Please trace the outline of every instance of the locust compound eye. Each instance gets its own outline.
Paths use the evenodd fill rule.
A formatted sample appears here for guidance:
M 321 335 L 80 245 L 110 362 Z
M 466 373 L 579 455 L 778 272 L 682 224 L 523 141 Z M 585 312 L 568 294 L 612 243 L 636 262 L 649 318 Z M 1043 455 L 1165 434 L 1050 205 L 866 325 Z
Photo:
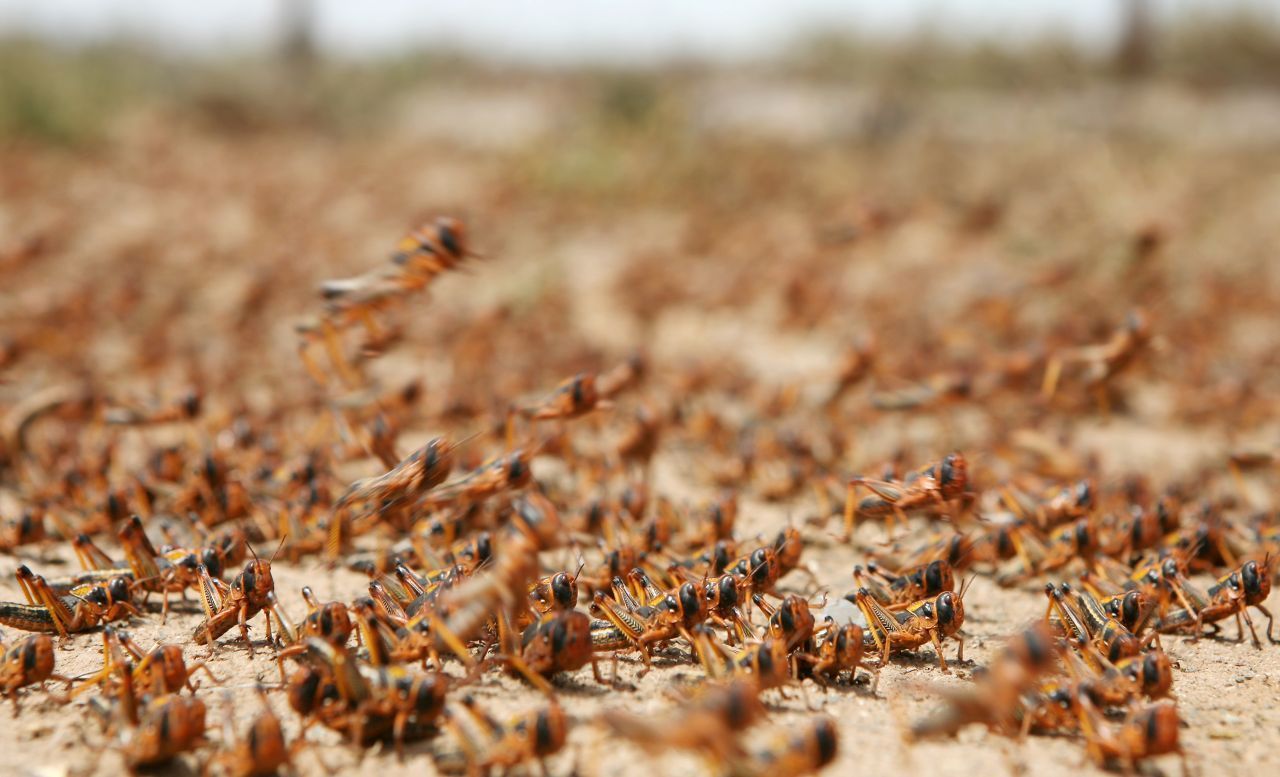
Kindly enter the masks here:
M 565 573 L 561 572 L 556 574 L 551 581 L 551 586 L 553 598 L 557 604 L 564 606 L 571 606 L 575 604 L 577 599 L 576 591 L 572 579 Z
M 762 675 L 771 675 L 774 670 L 774 663 L 771 650 L 766 649 L 769 645 L 762 643 L 757 653 L 759 673 Z
M 789 633 L 793 632 L 796 626 L 794 614 L 794 607 L 790 601 L 785 601 L 778 612 L 780 624 L 785 633 Z
M 1025 643 L 1027 647 L 1028 657 L 1032 666 L 1042 666 L 1049 660 L 1052 655 L 1050 646 L 1045 643 L 1039 631 L 1031 630 L 1026 632 Z
M 434 683 L 424 680 L 418 684 L 415 695 L 415 708 L 420 712 L 427 712 L 435 708 L 437 704 Z
M 830 720 L 824 719 L 819 721 L 815 731 L 815 737 L 818 747 L 819 763 L 824 765 L 833 760 L 836 754 L 838 741 L 836 729 Z
M 460 256 L 464 253 L 463 242 L 462 238 L 457 228 L 451 223 L 447 222 L 438 225 L 438 236 L 441 244 L 447 252 L 454 256 Z
M 1089 548 L 1092 544 L 1090 528 L 1087 522 L 1081 522 L 1076 526 L 1075 533 L 1075 539 L 1077 548 Z
M 679 593 L 680 600 L 683 610 L 686 614 L 696 613 L 699 609 L 700 605 L 696 588 L 692 583 L 686 583 L 681 586 Z
M 943 486 L 949 485 L 954 481 L 956 476 L 955 465 L 955 454 L 949 454 L 943 459 L 939 473 L 939 484 Z
M 1092 488 L 1088 480 L 1079 482 L 1075 489 L 1075 502 L 1078 507 L 1086 507 L 1092 504 L 1093 500 Z
M 300 669 L 301 679 L 296 674 L 290 688 L 289 699 L 292 707 L 297 711 L 304 714 L 308 713 L 316 707 L 320 700 L 320 682 L 321 678 L 318 672 L 310 668 Z
M 750 558 L 752 569 L 751 573 L 754 582 L 761 584 L 767 581 L 768 577 L 768 556 L 764 548 L 760 548 L 753 553 Z
M 1148 653 L 1145 657 L 1143 663 L 1143 685 L 1149 688 L 1158 687 L 1161 679 L 1160 663 L 1155 653 Z
M 537 712 L 535 723 L 535 750 L 540 753 L 552 750 L 556 745 L 550 710 L 544 709 Z
M 207 548 L 201 553 L 201 558 L 206 568 L 211 576 L 220 578 L 223 572 L 221 555 L 213 548 Z
M 1245 594 L 1257 596 L 1261 594 L 1262 581 L 1256 561 L 1248 561 L 1242 569 L 1242 576 Z
M 733 607 L 738 605 L 737 589 L 733 577 L 727 575 L 722 577 L 719 583 L 719 602 L 722 607 Z
M 926 593 L 940 592 L 943 588 L 942 562 L 935 560 L 928 565 L 925 572 L 925 579 Z
M 751 720 L 751 715 L 750 711 L 755 691 L 750 685 L 743 683 L 738 683 L 730 686 L 726 707 L 726 717 L 730 725 L 731 730 L 738 731 L 750 724 Z
M 728 566 L 731 560 L 728 546 L 723 540 L 716 544 L 713 555 L 713 559 L 716 568 L 723 569 Z
M 939 624 L 944 625 L 950 625 L 955 621 L 956 613 L 952 594 L 948 593 L 943 593 L 937 600 L 937 616 Z
M 507 480 L 512 483 L 520 482 L 526 475 L 526 467 L 519 455 L 513 455 L 509 460 Z
M 1137 623 L 1141 616 L 1142 606 L 1141 596 L 1135 591 L 1131 591 L 1124 596 L 1121 607 L 1122 617 L 1123 622 L 1127 625 L 1132 625 Z

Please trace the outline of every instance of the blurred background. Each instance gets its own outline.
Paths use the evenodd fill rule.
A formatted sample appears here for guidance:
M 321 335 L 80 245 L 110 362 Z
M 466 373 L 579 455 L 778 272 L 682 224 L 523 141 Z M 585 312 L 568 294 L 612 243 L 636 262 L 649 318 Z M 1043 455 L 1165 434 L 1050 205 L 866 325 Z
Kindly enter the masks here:
M 48 0 L 40 3 L 0 0 L 0 36 L 3 59 L 0 127 L 9 135 L 68 142 L 98 137 L 115 117 L 146 100 L 179 109 L 218 99 L 264 119 L 289 117 L 329 128 L 361 122 L 378 123 L 415 88 L 457 77 L 484 75 L 509 82 L 538 73 L 641 72 L 649 76 L 730 72 L 793 77 L 815 83 L 888 88 L 1050 89 L 1102 84 L 1120 79 L 1151 79 L 1201 88 L 1274 87 L 1280 80 L 1277 56 L 1280 4 L 1272 0 L 1048 0 L 1043 2 L 932 0 L 886 3 L 869 0 L 835 0 L 608 3 L 568 0 L 554 4 L 515 0 L 430 4 L 399 0 L 354 4 L 333 0 L 234 0 L 202 7 L 151 0 Z
M 426 48 L 488 60 L 572 64 L 598 62 L 658 64 L 676 57 L 731 62 L 774 58 L 819 33 L 834 37 L 894 39 L 929 36 L 959 43 L 1024 46 L 1030 42 L 1057 42 L 1098 53 L 1122 44 L 1151 45 L 1160 27 L 1183 31 L 1212 19 L 1219 27 L 1236 25 L 1237 36 L 1249 22 L 1267 22 L 1275 4 L 1266 0 L 1044 0 L 1032 4 L 1013 0 L 910 0 L 894 3 L 854 0 L 743 1 L 598 3 L 587 0 L 564 0 L 551 7 L 531 0 L 479 0 L 469 3 L 422 4 L 406 0 L 380 0 L 358 6 L 338 0 L 236 0 L 195 8 L 154 0 L 50 0 L 36 4 L 5 0 L 0 5 L 0 20 L 12 31 L 70 44 L 125 39 L 177 53 L 224 54 L 306 42 L 328 55 L 374 57 Z M 1161 47 L 1167 56 L 1178 52 Z
M 305 392 L 292 326 L 318 309 L 317 283 L 375 268 L 404 231 L 441 212 L 466 218 L 487 261 L 464 277 L 442 279 L 431 322 L 374 365 L 385 377 L 420 373 L 430 364 L 445 396 L 477 391 L 504 396 L 500 375 L 488 386 L 450 362 L 448 345 L 480 317 L 561 334 L 555 357 L 511 355 L 521 389 L 608 364 L 640 345 L 671 366 L 715 356 L 750 374 L 781 380 L 821 374 L 858 335 L 880 337 L 882 386 L 906 385 L 943 370 L 976 371 L 997 352 L 1100 340 L 1137 306 L 1164 322 L 1209 320 L 1230 307 L 1203 350 L 1165 353 L 1158 364 L 1200 393 L 1159 389 L 1133 400 L 1151 421 L 1181 421 L 1207 401 L 1230 404 L 1277 381 L 1275 221 L 1280 205 L 1280 16 L 1278 3 L 1153 0 L 839 2 L 835 0 L 596 3 L 588 0 L 445 3 L 235 0 L 200 5 L 149 0 L 0 0 L 0 314 L 11 395 L 69 378 L 102 382 L 151 397 L 194 383 L 233 402 L 277 406 L 282 384 Z

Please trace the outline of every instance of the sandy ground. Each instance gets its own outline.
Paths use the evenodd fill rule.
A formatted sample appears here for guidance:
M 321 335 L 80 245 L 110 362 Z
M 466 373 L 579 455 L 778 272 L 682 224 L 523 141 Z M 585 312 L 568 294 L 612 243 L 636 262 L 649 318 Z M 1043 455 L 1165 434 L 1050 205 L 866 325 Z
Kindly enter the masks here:
M 940 673 L 931 650 L 896 658 L 883 672 L 876 697 L 866 683 L 827 689 L 807 681 L 802 688 L 765 694 L 770 715 L 760 732 L 801 720 L 812 710 L 834 715 L 841 724 L 840 754 L 830 773 L 854 770 L 928 769 L 939 774 L 1100 774 L 1074 739 L 1039 736 L 1017 743 L 970 728 L 955 740 L 904 745 L 900 736 L 906 724 L 934 708 L 931 689 L 965 682 L 973 668 L 988 661 L 1013 630 L 1044 613 L 1037 584 L 1010 590 L 979 577 L 966 597 L 965 658 L 948 677 Z M 1224 639 L 1165 638 L 1166 650 L 1175 663 L 1175 693 L 1185 726 L 1181 734 L 1195 772 L 1226 774 L 1264 773 L 1280 765 L 1271 737 L 1280 725 L 1280 711 L 1273 705 L 1280 687 L 1280 652 L 1269 646 L 1261 651 L 1233 641 L 1233 628 L 1227 627 Z M 698 762 L 682 755 L 664 756 L 655 762 L 638 749 L 605 736 L 593 721 L 601 710 L 620 707 L 660 719 L 671 710 L 673 689 L 697 685 L 703 671 L 671 652 L 654 661 L 658 668 L 639 679 L 639 660 L 623 658 L 619 676 L 636 690 L 618 691 L 595 684 L 589 668 L 559 676 L 556 690 L 575 723 L 565 752 L 551 761 L 553 774 L 642 775 L 659 768 L 677 773 L 697 768 Z M 122 767 L 84 701 L 65 706 L 30 698 L 5 732 L 6 772 L 47 775 L 115 773 Z M 188 661 L 203 659 L 224 684 L 219 688 L 202 679 L 199 694 L 210 706 L 210 727 L 219 726 L 229 713 L 240 731 L 259 710 L 252 684 L 280 681 L 272 650 L 259 643 L 252 658 L 238 639 L 224 638 L 217 650 L 188 646 Z M 410 745 L 404 763 L 377 748 L 363 755 L 339 743 L 333 733 L 315 727 L 307 734 L 311 745 L 297 757 L 299 770 L 309 774 L 335 768 L 359 774 L 434 772 L 429 752 L 450 748 L 446 737 Z M 300 615 L 299 587 L 309 584 L 322 599 L 350 599 L 364 591 L 364 577 L 349 571 L 278 563 L 273 568 L 277 587 Z M 515 712 L 540 704 L 539 695 L 514 678 L 490 675 L 469 690 L 491 710 Z M 805 549 L 820 582 L 834 592 L 848 591 L 855 553 L 833 540 Z M 185 611 L 160 624 L 156 615 L 128 626 L 141 645 L 184 641 L 200 617 Z M 74 676 L 95 671 L 100 666 L 99 635 L 82 633 L 57 653 L 58 671 Z M 761 529 L 785 522 L 780 509 L 747 503 L 744 510 Z M 278 694 L 269 697 L 291 733 L 297 730 L 298 720 Z M 1176 756 L 1154 760 L 1154 767 L 1174 774 L 1179 768 Z M 878 543 L 880 527 L 868 526 L 858 537 Z M 796 573 L 785 582 L 803 589 L 803 575 Z M 6 597 L 20 596 L 15 586 L 0 589 Z M 1269 608 L 1280 607 L 1280 595 L 1271 596 Z M 944 650 L 953 659 L 955 644 L 947 643 Z M 234 700 L 230 711 L 224 707 L 227 692 Z M 261 640 L 260 621 L 253 632 Z
M 167 145 L 165 125 L 142 117 L 107 154 L 87 156 L 21 150 L 7 155 L 14 178 L 5 193 L 0 224 L 13 233 L 36 228 L 57 233 L 56 257 L 39 273 L 55 280 L 55 292 L 8 292 L 14 310 L 40 310 L 75 276 L 94 278 L 137 248 L 172 296 L 186 298 L 186 317 L 167 335 L 174 343 L 198 342 L 207 366 L 241 342 L 262 364 L 246 393 L 259 397 L 300 376 L 287 332 L 317 280 L 364 267 L 352 256 L 378 256 L 408 216 L 457 208 L 490 220 L 486 250 L 499 258 L 464 278 L 450 279 L 433 300 L 441 309 L 482 311 L 540 286 L 569 291 L 557 301 L 578 340 L 605 353 L 624 353 L 642 337 L 655 362 L 673 364 L 702 352 L 733 352 L 751 374 L 779 381 L 820 371 L 875 312 L 856 312 L 837 327 L 777 327 L 770 306 L 737 309 L 692 298 L 647 322 L 623 304 L 616 280 L 634 257 L 681 249 L 698 254 L 699 226 L 658 182 L 615 211 L 574 189 L 562 213 L 531 192 L 530 178 L 548 174 L 511 150 L 553 158 L 572 89 L 503 89 L 490 87 L 425 93 L 380 146 L 281 133 L 231 142 L 181 127 L 182 152 Z M 1222 195 L 1231 212 L 1188 234 L 1180 268 L 1210 253 L 1231 253 L 1264 287 L 1276 277 L 1256 236 L 1275 223 L 1277 189 L 1265 181 L 1280 133 L 1273 101 L 1232 97 L 1213 104 L 1227 119 L 1208 127 L 1195 96 L 1154 94 L 1145 108 L 1103 92 L 1033 101 L 951 98 L 908 120 L 914 140 L 885 150 L 857 147 L 858 199 L 881 196 L 912 211 L 915 220 L 834 278 L 847 289 L 903 288 L 928 271 L 955 225 L 945 199 L 1000 191 L 1029 175 L 1058 198 L 1054 207 L 1016 201 L 1006 242 L 965 244 L 954 251 L 957 285 L 931 284 L 932 316 L 946 316 L 952 301 L 1018 262 L 1019 251 L 1092 256 L 1088 234 L 1167 213 L 1175 221 Z M 787 726 L 818 709 L 840 720 L 840 755 L 829 774 L 1099 774 L 1075 739 L 1036 737 L 1018 743 L 968 729 L 954 741 L 904 745 L 903 725 L 934 707 L 931 689 L 964 682 L 1019 626 L 1044 613 L 1039 583 L 1008 591 L 978 577 L 966 599 L 965 660 L 944 677 L 929 650 L 891 662 L 874 697 L 866 684 L 829 689 L 812 685 L 767 694 L 770 719 L 761 729 Z M 740 84 L 717 81 L 702 86 L 694 123 L 707 133 L 755 132 L 750 158 L 775 145 L 808 160 L 788 184 L 795 206 L 758 204 L 726 221 L 741 241 L 705 248 L 712 258 L 784 245 L 802 217 L 825 223 L 857 210 L 832 187 L 847 185 L 844 168 L 824 169 L 841 142 L 862 142 L 888 107 L 866 95 L 767 83 L 756 88 L 786 120 L 764 121 Z M 1196 773 L 1267 774 L 1280 769 L 1280 651 L 1226 640 L 1169 638 L 1184 743 Z M 1166 375 L 1138 383 L 1134 411 L 1105 421 L 1093 416 L 1069 424 L 1076 452 L 1097 455 L 1112 484 L 1130 472 L 1158 472 L 1161 483 L 1221 465 L 1226 449 L 1243 439 L 1275 440 L 1275 413 L 1243 429 L 1173 418 Z M 702 671 L 670 652 L 642 679 L 637 661 L 623 658 L 619 670 L 634 692 L 600 687 L 587 669 L 556 679 L 557 692 L 574 722 L 567 749 L 550 763 L 553 774 L 634 775 L 693 772 L 701 765 L 684 755 L 652 757 L 604 735 L 595 718 L 604 708 L 625 707 L 663 720 L 674 689 L 699 683 Z M 36 693 L 0 731 L 0 773 L 55 776 L 117 773 L 122 762 L 84 701 L 59 706 Z M 188 660 L 203 659 L 224 684 L 202 683 L 213 730 L 230 714 L 238 731 L 258 711 L 252 685 L 279 681 L 271 649 L 260 644 L 252 659 L 238 639 L 227 637 L 213 650 L 187 645 Z M 884 417 L 859 429 L 861 462 L 877 461 L 908 442 L 923 454 L 970 443 L 978 469 L 986 465 L 984 419 L 959 411 L 945 434 L 936 423 Z M 301 773 L 430 774 L 432 749 L 449 746 L 445 738 L 412 744 L 403 763 L 378 748 L 362 754 L 315 727 L 296 763 Z M 310 585 L 322 599 L 351 599 L 365 590 L 362 575 L 312 564 L 275 564 L 275 583 L 290 614 L 302 616 L 301 585 Z M 808 530 L 805 557 L 822 588 L 839 597 L 851 587 L 850 571 L 866 554 L 832 539 L 832 527 Z M 263 305 L 231 344 L 200 339 L 198 322 L 233 316 L 263 266 L 273 266 L 273 284 L 302 290 Z M 100 346 L 78 362 L 129 388 L 144 383 L 111 361 L 140 347 L 141 332 L 104 324 Z M 664 451 L 657 460 L 654 490 L 690 505 L 715 494 L 676 452 Z M 739 537 L 767 534 L 812 512 L 810 501 L 768 505 L 747 493 L 742 498 Z M 472 691 L 499 715 L 540 704 L 539 696 L 516 679 L 490 673 Z M 128 625 L 138 643 L 184 642 L 199 618 L 190 605 L 161 624 L 155 614 Z M 1242 353 L 1269 353 L 1276 341 L 1274 307 L 1236 310 Z M 79 676 L 100 666 L 99 634 L 77 635 L 58 650 L 58 672 Z M 25 560 L 54 576 L 63 550 L 0 557 L 0 599 L 20 597 L 11 572 Z M 6 396 L 56 380 L 60 366 L 38 362 L 16 374 Z M 441 355 L 411 341 L 384 361 L 389 376 Z M 1150 164 L 1108 154 L 1133 133 L 1148 139 L 1162 156 Z M 433 118 L 457 102 L 482 133 Z M 66 221 L 39 208 L 40 199 L 93 215 Z M 691 263 L 692 284 L 715 280 L 713 262 Z M 279 694 L 271 695 L 292 736 L 300 725 Z M 793 574 L 782 588 L 814 592 L 802 574 Z M 858 543 L 879 543 L 882 529 L 864 525 Z M 1173 773 L 1178 759 L 1165 756 L 1150 768 Z M 1008 136 L 1001 121 L 1023 122 L 1024 136 Z M 194 774 L 199 764 L 187 758 L 168 771 Z M 551 552 L 547 566 L 572 568 L 572 560 Z M 769 186 L 769 170 L 759 178 L 725 186 Z M 1062 234 L 1045 237 L 1035 230 L 1056 222 Z M 943 145 L 929 168 L 930 144 Z M 1085 161 L 1063 170 L 1063 157 Z M 1280 594 L 1267 604 L 1280 613 Z

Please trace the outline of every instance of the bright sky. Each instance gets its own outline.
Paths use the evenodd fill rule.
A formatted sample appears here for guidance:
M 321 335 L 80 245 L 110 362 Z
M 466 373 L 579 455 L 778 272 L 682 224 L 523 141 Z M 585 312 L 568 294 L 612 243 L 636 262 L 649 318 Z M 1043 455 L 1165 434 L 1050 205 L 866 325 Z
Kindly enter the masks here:
M 818 28 L 849 28 L 870 35 L 900 35 L 926 26 L 940 33 L 962 37 L 1021 38 L 1055 30 L 1087 43 L 1104 44 L 1115 36 L 1122 0 L 462 0 L 458 2 L 429 2 L 422 0 L 312 0 L 317 7 L 319 39 L 327 51 L 361 55 L 436 43 L 512 59 L 548 61 L 659 59 L 679 54 L 732 58 L 766 55 L 801 33 Z M 211 3 L 182 0 L 0 0 L 0 33 L 21 31 L 70 41 L 93 40 L 124 34 L 160 43 L 177 50 L 214 51 L 222 47 L 246 48 L 273 40 L 280 29 L 281 0 L 217 0 Z M 1148 0 L 1160 16 L 1233 4 L 1257 7 L 1280 17 L 1280 0 Z

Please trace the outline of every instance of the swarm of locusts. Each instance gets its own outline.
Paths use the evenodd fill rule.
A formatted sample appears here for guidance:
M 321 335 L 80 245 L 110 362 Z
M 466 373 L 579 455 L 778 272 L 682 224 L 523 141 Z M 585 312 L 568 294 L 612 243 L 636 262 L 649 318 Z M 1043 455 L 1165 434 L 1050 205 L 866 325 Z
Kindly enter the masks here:
M 762 387 L 738 374 L 658 364 L 641 350 L 544 384 L 465 385 L 469 371 L 520 369 L 499 361 L 502 317 L 461 324 L 453 394 L 424 406 L 430 386 L 385 387 L 370 368 L 375 358 L 433 324 L 427 290 L 480 260 L 461 221 L 443 217 L 408 234 L 383 270 L 323 284 L 320 316 L 297 327 L 303 374 L 321 399 L 288 412 L 210 412 L 204 391 L 132 403 L 90 386 L 51 386 L 4 411 L 0 474 L 16 508 L 0 530 L 0 549 L 15 561 L 20 600 L 0 603 L 5 642 L 0 691 L 27 715 L 45 705 L 84 704 L 130 769 L 186 759 L 211 774 L 258 775 L 311 767 L 304 752 L 322 730 L 354 747 L 430 754 L 440 772 L 482 774 L 528 768 L 566 773 L 583 765 L 565 747 L 575 726 L 648 753 L 684 750 L 714 773 L 799 775 L 823 770 L 858 733 L 820 709 L 830 695 L 858 695 L 888 715 L 901 683 L 881 684 L 882 673 L 905 661 L 935 710 L 901 725 L 903 743 L 948 737 L 972 725 L 1009 737 L 1071 736 L 1099 766 L 1128 769 L 1168 753 L 1185 758 L 1170 642 L 1213 639 L 1234 620 L 1241 658 L 1278 641 L 1266 602 L 1280 566 L 1280 520 L 1249 509 L 1246 481 L 1274 477 L 1274 454 L 1242 450 L 1211 473 L 1228 491 L 1108 473 L 1033 426 L 993 431 L 987 450 L 937 449 L 871 462 L 857 454 L 858 419 L 868 413 L 941 416 L 968 402 L 1106 415 L 1124 411 L 1123 379 L 1161 347 L 1159 320 L 1144 310 L 1122 314 L 1105 340 L 1065 342 L 930 374 L 876 377 L 883 341 L 859 338 L 839 363 L 797 385 Z M 965 658 L 966 622 L 985 608 L 972 582 L 1042 597 L 1040 610 L 979 665 Z M 279 673 L 256 682 L 261 709 L 247 729 L 209 723 L 230 698 L 207 660 L 222 650 L 271 654 Z M 369 578 L 352 599 L 323 601 L 311 588 L 277 588 L 273 563 L 352 569 Z M 487 708 L 481 690 L 517 681 L 545 698 L 506 720 Z M 130 635 L 131 623 L 199 617 L 185 639 L 148 647 Z M 742 530 L 739 519 L 768 502 L 802 504 L 787 525 L 761 535 Z M 625 700 L 645 678 L 681 675 L 659 712 L 638 712 Z M 669 493 L 655 461 L 664 451 L 705 488 L 703 500 Z M 100 670 L 72 676 L 58 670 L 66 651 L 101 650 Z M 563 700 L 588 686 L 608 699 L 601 714 L 578 718 Z M 816 551 L 842 569 L 841 583 L 822 585 L 806 558 Z M 286 725 L 268 701 L 283 697 L 299 725 Z M 783 701 L 806 710 L 797 718 L 775 719 Z M 551 334 L 526 334 L 531 349 L 550 348 Z M 405 429 L 438 429 L 408 444 Z M 74 559 L 75 572 L 48 560 Z

